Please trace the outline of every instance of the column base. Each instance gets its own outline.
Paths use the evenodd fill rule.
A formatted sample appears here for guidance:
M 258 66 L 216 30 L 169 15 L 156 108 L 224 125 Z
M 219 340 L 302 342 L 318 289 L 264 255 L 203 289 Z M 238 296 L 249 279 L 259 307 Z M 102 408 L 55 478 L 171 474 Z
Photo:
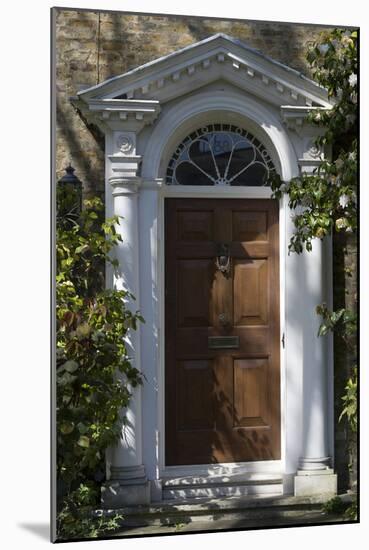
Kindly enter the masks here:
M 146 479 L 145 470 L 143 465 L 128 467 L 111 467 L 111 479 L 105 482 L 101 489 L 101 502 L 103 507 L 108 508 L 118 508 L 126 506 L 145 504 L 150 504 L 150 482 Z
M 152 480 L 150 481 L 151 493 L 151 502 L 158 502 L 162 501 L 163 497 L 162 480 L 160 479 L 156 479 L 158 480 Z
M 298 470 L 294 480 L 294 496 L 314 496 L 318 495 L 323 496 L 332 497 L 337 494 L 337 476 L 331 468 L 324 469 L 307 471 L 309 470 Z
M 128 484 L 130 485 L 123 484 L 118 480 L 111 480 L 104 483 L 101 489 L 101 503 L 104 508 L 119 508 L 127 506 L 146 504 L 150 504 L 150 483 L 147 481 L 137 484 Z
M 298 471 L 311 471 L 322 470 L 324 471 L 331 466 L 331 459 L 328 455 L 328 457 L 301 457 L 299 460 L 299 467 Z

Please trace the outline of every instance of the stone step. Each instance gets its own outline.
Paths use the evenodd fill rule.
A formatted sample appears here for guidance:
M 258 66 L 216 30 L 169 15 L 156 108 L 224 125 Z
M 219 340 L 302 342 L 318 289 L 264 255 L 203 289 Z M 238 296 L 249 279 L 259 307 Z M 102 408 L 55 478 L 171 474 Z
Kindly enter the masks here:
M 253 495 L 264 495 L 277 496 L 283 494 L 283 480 L 279 474 L 238 474 L 229 476 L 220 475 L 208 477 L 197 477 L 191 476 L 163 479 L 163 500 L 194 499 L 229 497 L 243 497 Z
M 212 518 L 209 520 L 200 517 L 195 521 L 188 521 L 184 523 L 152 525 L 140 526 L 125 526 L 119 531 L 111 536 L 122 536 L 126 537 L 144 535 L 158 535 L 188 533 L 198 533 L 235 530 L 256 529 L 274 527 L 301 526 L 326 524 L 343 522 L 344 518 L 340 515 L 336 515 L 328 514 L 319 510 L 313 510 L 311 511 L 304 511 L 289 517 L 282 517 L 278 516 L 260 519 L 246 519 L 242 517 L 232 518 L 230 515 L 220 519 Z
M 278 483 L 281 481 L 282 477 L 280 473 L 270 472 L 272 473 L 232 473 L 225 474 L 219 474 L 208 476 L 175 476 L 162 478 L 163 486 L 174 486 L 210 484 L 216 484 L 230 482 L 247 482 L 264 483 L 262 482 Z
M 277 484 L 249 484 L 247 483 L 243 484 L 237 483 L 226 483 L 219 485 L 214 484 L 204 485 L 183 486 L 173 487 L 167 487 L 163 489 L 163 500 L 193 499 L 197 499 L 227 497 L 241 497 L 255 495 L 264 495 L 277 496 L 283 494 L 283 483 Z
M 110 515 L 120 514 L 124 517 L 121 523 L 122 527 L 149 526 L 170 526 L 182 524 L 186 525 L 191 523 L 216 521 L 220 520 L 239 521 L 262 525 L 279 518 L 281 522 L 300 517 L 308 517 L 310 513 L 318 517 L 322 514 L 322 505 L 327 499 L 323 497 L 249 496 L 240 498 L 228 497 L 198 500 L 185 500 L 180 503 L 171 501 L 143 506 L 134 506 L 126 508 L 111 510 L 105 510 L 105 514 Z
M 278 496 L 282 494 L 283 490 L 283 485 L 276 487 L 272 487 L 267 485 L 263 486 L 229 486 L 221 485 L 223 486 L 207 487 L 199 487 L 176 489 L 167 489 L 163 490 L 163 494 L 164 500 L 172 501 L 176 501 L 179 499 L 201 499 L 227 497 L 241 497 L 255 495 L 261 495 Z

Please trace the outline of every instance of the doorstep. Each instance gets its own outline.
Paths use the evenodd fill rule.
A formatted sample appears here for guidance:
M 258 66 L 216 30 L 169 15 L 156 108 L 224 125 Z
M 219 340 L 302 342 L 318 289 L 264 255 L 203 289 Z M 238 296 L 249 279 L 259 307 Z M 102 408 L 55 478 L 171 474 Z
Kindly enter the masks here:
M 256 528 L 292 524 L 296 524 L 343 521 L 342 516 L 332 516 L 322 511 L 322 505 L 329 499 L 318 496 L 311 497 L 279 496 L 274 497 L 264 496 L 247 496 L 249 497 L 236 498 L 232 497 L 175 501 L 164 501 L 154 504 L 133 506 L 117 509 L 104 511 L 106 515 L 112 515 L 119 514 L 123 516 L 121 523 L 123 529 L 117 536 L 127 533 L 133 534 L 132 529 L 146 527 L 159 529 L 158 533 L 173 532 L 184 530 L 189 531 L 193 530 L 200 531 L 205 530 L 238 528 Z M 345 495 L 345 500 L 349 503 L 348 495 Z
M 188 500 L 193 499 L 214 499 L 226 497 L 230 497 L 239 498 L 253 496 L 270 496 L 274 497 L 283 495 L 283 478 L 280 474 L 266 473 L 261 474 L 255 473 L 243 473 L 235 474 L 229 475 L 195 476 L 171 477 L 164 477 L 162 480 L 162 495 L 163 501 L 174 501 L 177 503 L 184 499 Z
M 112 536 L 121 537 L 130 537 L 154 535 L 160 536 L 168 534 L 187 534 L 241 530 L 271 528 L 279 528 L 291 526 L 302 526 L 328 524 L 334 524 L 346 522 L 341 516 L 333 516 L 320 511 L 302 513 L 290 518 L 266 518 L 262 521 L 258 521 L 230 518 L 210 521 L 200 520 L 195 522 L 181 523 L 174 525 L 146 526 L 138 527 L 127 527 L 123 530 L 116 533 Z

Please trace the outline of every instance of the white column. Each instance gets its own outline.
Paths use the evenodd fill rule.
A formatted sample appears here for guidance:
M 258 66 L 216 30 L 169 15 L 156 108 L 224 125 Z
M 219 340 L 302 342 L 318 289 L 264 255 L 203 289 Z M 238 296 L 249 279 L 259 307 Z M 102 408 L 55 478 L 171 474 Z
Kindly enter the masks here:
M 322 318 L 316 314 L 316 306 L 326 300 L 323 293 L 324 273 L 323 243 L 319 240 L 314 240 L 312 252 L 304 252 L 305 268 L 304 272 L 305 280 L 304 290 L 306 294 L 305 305 L 303 347 L 303 450 L 300 465 L 300 470 L 324 470 L 330 465 L 330 459 L 328 455 L 327 414 L 328 393 L 327 384 L 327 343 L 325 338 L 317 335 Z
M 108 179 L 111 190 L 113 202 L 113 214 L 120 217 L 117 231 L 121 234 L 122 240 L 115 248 L 114 254 L 119 266 L 113 281 L 114 288 L 128 291 L 134 295 L 136 299 L 127 299 L 126 306 L 133 311 L 140 309 L 139 282 L 139 244 L 138 221 L 138 198 L 140 179 L 136 176 L 139 158 L 135 154 L 123 156 L 111 156 L 111 165 L 115 168 L 110 171 L 110 175 Z M 134 504 L 144 504 L 150 501 L 149 483 L 146 477 L 145 469 L 142 458 L 142 390 L 140 385 L 136 388 L 130 387 L 131 397 L 128 407 L 124 412 L 127 420 L 123 427 L 121 438 L 115 447 L 109 449 L 107 454 L 108 472 L 108 480 L 102 488 L 102 501 L 105 506 L 112 507 L 118 507 Z M 141 372 L 140 349 L 140 329 L 139 324 L 137 330 L 129 330 L 126 338 L 127 352 L 133 366 Z
M 142 417 L 141 386 L 135 388 L 129 387 L 132 394 L 128 407 L 125 412 L 127 420 L 122 430 L 122 436 L 119 442 L 110 452 L 110 479 L 103 489 L 102 498 L 105 505 L 117 507 L 132 504 L 141 504 L 149 502 L 149 484 L 146 478 L 145 469 L 142 463 Z M 129 291 L 136 297 L 127 301 L 127 307 L 133 310 L 139 309 L 139 252 L 138 229 L 138 192 L 139 180 L 135 178 L 126 179 L 115 177 L 110 180 L 113 190 L 114 214 L 120 217 L 120 222 L 117 228 L 123 239 L 116 248 L 115 255 L 119 263 L 119 270 L 114 282 L 115 288 Z M 138 327 L 138 330 L 130 330 L 126 339 L 127 351 L 133 366 L 140 370 L 140 331 Z
M 313 239 L 311 252 L 304 251 L 299 259 L 303 265 L 303 282 L 301 290 L 303 294 L 302 327 L 303 335 L 302 395 L 302 448 L 299 460 L 299 468 L 295 477 L 295 495 L 299 496 L 316 495 L 334 495 L 337 491 L 337 478 L 331 467 L 331 458 L 329 454 L 329 443 L 328 424 L 329 414 L 328 407 L 330 403 L 329 397 L 328 380 L 330 369 L 329 341 L 327 337 L 317 335 L 322 319 L 316 312 L 316 306 L 326 302 L 330 303 L 327 285 L 327 270 L 329 270 L 327 263 L 330 259 L 327 248 L 330 244 L 326 240 Z

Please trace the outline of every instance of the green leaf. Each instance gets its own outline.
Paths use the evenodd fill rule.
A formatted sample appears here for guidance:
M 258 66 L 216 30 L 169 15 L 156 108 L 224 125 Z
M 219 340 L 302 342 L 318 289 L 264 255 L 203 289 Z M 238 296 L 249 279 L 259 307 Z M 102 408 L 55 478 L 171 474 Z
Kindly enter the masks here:
M 323 324 L 319 327 L 318 336 L 323 336 L 327 334 L 329 330 L 329 328 L 324 324 Z
M 72 373 L 76 371 L 78 369 L 79 365 L 76 361 L 72 360 L 69 360 L 62 365 L 62 368 L 64 368 L 64 370 L 70 373 Z
M 90 440 L 87 436 L 83 435 L 79 438 L 79 439 L 77 443 L 80 447 L 84 448 L 88 448 L 90 445 Z
M 67 435 L 73 432 L 74 428 L 74 423 L 72 422 L 62 422 L 59 427 L 60 431 L 65 435 Z
M 76 334 L 78 338 L 86 338 L 90 335 L 91 329 L 91 328 L 88 323 L 85 322 L 78 326 L 76 330 Z
M 75 253 L 78 254 L 82 253 L 87 250 L 89 249 L 89 245 L 88 244 L 84 244 L 84 245 L 79 246 L 75 249 Z
M 77 425 L 77 427 L 79 431 L 82 435 L 88 432 L 89 429 L 88 426 L 87 426 L 81 422 L 80 421 Z
M 78 377 L 67 372 L 64 372 L 63 375 L 58 377 L 57 380 L 57 385 L 64 387 L 71 385 L 77 378 Z

